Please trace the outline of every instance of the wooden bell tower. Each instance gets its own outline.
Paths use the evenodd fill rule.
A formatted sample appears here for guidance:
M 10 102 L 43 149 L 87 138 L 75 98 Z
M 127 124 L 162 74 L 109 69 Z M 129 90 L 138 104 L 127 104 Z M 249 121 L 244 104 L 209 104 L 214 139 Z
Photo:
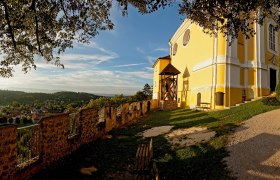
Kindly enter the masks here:
M 178 79 L 178 74 L 180 74 L 180 71 L 175 68 L 172 64 L 168 64 L 160 73 L 160 89 L 161 89 L 160 93 L 160 97 L 161 103 L 160 102 L 161 109 L 163 109 L 164 110 L 177 108 L 177 97 Z

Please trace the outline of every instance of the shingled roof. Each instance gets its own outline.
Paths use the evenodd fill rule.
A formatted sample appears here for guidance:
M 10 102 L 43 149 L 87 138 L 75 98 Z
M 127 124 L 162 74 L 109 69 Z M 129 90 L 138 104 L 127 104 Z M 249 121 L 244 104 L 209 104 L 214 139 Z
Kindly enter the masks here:
M 168 55 L 164 57 L 160 57 L 157 59 L 171 59 L 170 56 L 171 55 Z
M 154 62 L 154 63 L 152 67 L 153 67 L 153 69 L 156 64 L 160 59 L 171 60 L 170 55 L 166 55 L 168 56 L 160 57 Z
M 176 75 L 182 73 L 180 71 L 175 68 L 172 64 L 168 64 L 159 74 L 160 75 Z

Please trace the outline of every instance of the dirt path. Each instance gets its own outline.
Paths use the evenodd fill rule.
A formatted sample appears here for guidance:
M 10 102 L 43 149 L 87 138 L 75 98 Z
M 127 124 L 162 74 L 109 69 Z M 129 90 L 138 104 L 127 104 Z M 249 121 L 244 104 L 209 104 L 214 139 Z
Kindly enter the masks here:
M 236 175 L 238 179 L 280 179 L 280 109 L 261 114 L 254 117 L 244 122 L 236 131 L 230 138 L 227 147 L 230 153 L 230 155 L 226 160 L 229 166 L 233 171 Z

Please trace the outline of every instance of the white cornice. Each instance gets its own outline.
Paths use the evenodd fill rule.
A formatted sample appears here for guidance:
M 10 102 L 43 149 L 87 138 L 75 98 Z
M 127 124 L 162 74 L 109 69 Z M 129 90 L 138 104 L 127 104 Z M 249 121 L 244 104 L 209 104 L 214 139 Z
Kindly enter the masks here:
M 180 32 L 184 29 L 190 28 L 188 27 L 191 25 L 191 21 L 190 20 L 186 18 L 179 27 L 169 41 L 169 45 L 171 46 L 176 42 L 177 42 L 178 39 L 183 33 Z
M 267 70 L 267 65 L 265 63 L 261 62 L 261 64 L 260 64 L 255 61 L 249 61 L 251 60 L 247 61 L 243 64 L 239 65 L 243 68 L 259 68 L 260 69 Z
M 261 63 L 257 63 L 256 61 L 245 61 L 245 63 L 244 64 L 240 64 L 238 58 L 234 58 L 222 56 L 218 56 L 217 59 L 217 64 L 227 64 L 232 65 L 239 66 L 243 68 L 257 68 L 265 70 L 267 70 L 268 67 L 269 66 L 262 62 Z M 213 62 L 212 58 L 209 59 L 195 65 L 192 69 L 193 72 L 195 72 L 205 68 L 211 67 L 213 64 Z M 275 69 L 279 67 L 275 66 L 274 66 Z

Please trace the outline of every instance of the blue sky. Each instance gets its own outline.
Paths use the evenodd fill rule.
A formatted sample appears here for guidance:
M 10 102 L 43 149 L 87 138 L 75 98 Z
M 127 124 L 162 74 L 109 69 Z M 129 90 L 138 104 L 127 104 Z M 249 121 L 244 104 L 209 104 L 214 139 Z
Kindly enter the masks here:
M 111 18 L 115 24 L 114 30 L 108 31 L 100 31 L 99 35 L 92 39 L 90 44 L 81 44 L 75 43 L 74 48 L 66 51 L 60 58 L 66 69 L 60 69 L 51 64 L 47 64 L 42 60 L 37 60 L 37 69 L 24 74 L 18 66 L 12 78 L 0 78 L 1 89 L 18 90 L 33 92 L 48 92 L 63 91 L 86 92 L 98 94 L 120 94 L 131 95 L 142 89 L 145 83 L 152 84 L 153 72 L 152 66 L 157 57 L 165 56 L 169 54 L 169 47 L 168 42 L 185 17 L 178 15 L 178 6 L 174 6 L 161 10 L 151 14 L 141 15 L 135 8 L 129 7 L 128 16 L 123 17 L 118 7 L 114 6 L 111 11 Z

